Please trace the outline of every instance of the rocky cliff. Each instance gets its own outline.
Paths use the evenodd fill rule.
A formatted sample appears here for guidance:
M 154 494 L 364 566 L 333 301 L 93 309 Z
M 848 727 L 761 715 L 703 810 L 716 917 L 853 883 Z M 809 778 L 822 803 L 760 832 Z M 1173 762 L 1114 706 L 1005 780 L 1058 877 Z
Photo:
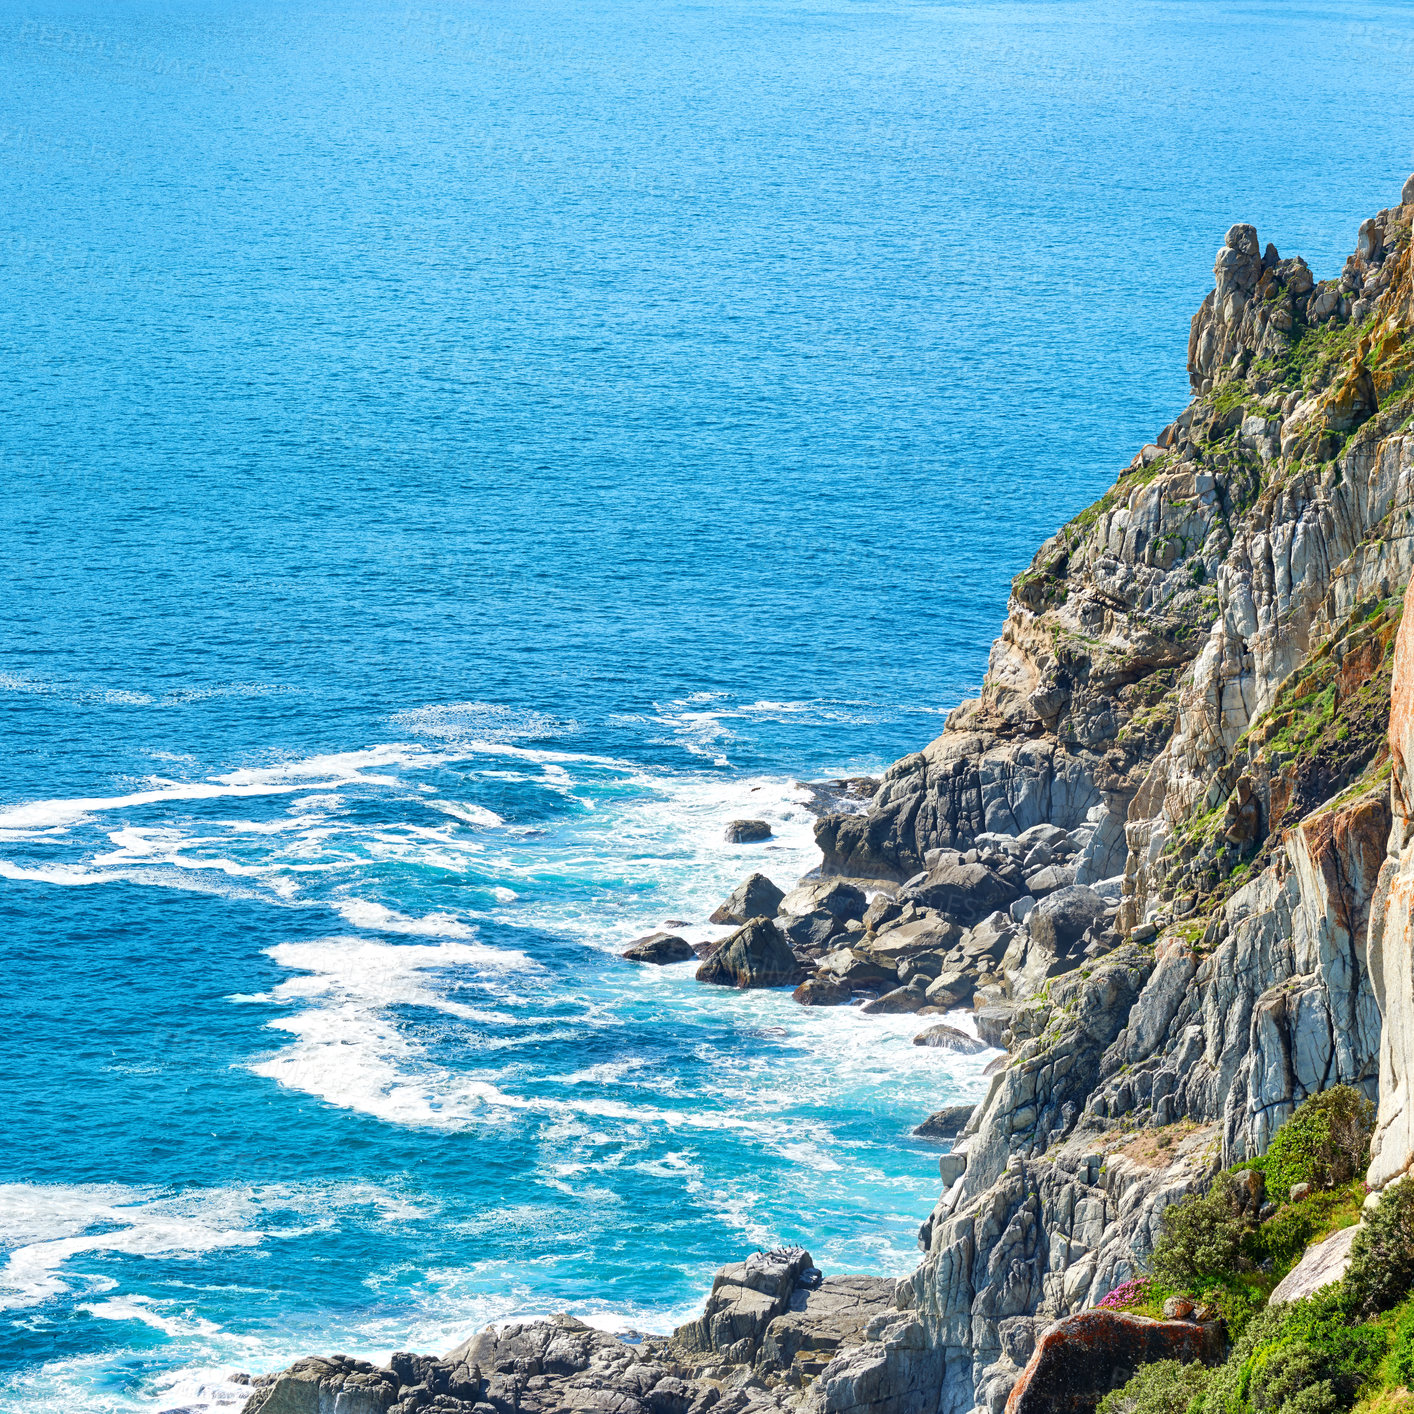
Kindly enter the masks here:
M 256 1393 L 252 1410 L 305 1409 L 304 1390 L 356 1389 L 370 1409 L 471 1408 L 482 1414 L 565 1408 L 697 1414 L 709 1407 L 808 1407 L 810 1414 L 1001 1414 L 1025 1367 L 1059 1358 L 1050 1326 L 1087 1308 L 1143 1267 L 1165 1206 L 1207 1181 L 1217 1167 L 1260 1152 L 1300 1099 L 1343 1082 L 1380 1097 L 1373 1183 L 1404 1172 L 1414 1152 L 1414 646 L 1400 632 L 1414 549 L 1414 312 L 1411 308 L 1412 177 L 1399 204 L 1365 221 L 1343 272 L 1323 281 L 1240 224 L 1227 233 L 1188 341 L 1192 402 L 1129 463 L 1108 493 L 1050 538 L 1017 580 L 980 698 L 955 709 L 939 739 L 890 768 L 865 814 L 826 814 L 817 828 L 826 870 L 856 883 L 816 886 L 769 940 L 817 971 L 800 1000 L 840 1000 L 896 975 L 899 1008 L 976 993 L 980 1024 L 1009 1051 L 943 1167 L 944 1192 L 920 1230 L 921 1265 L 895 1288 L 811 1275 L 804 1253 L 769 1254 L 720 1274 L 703 1319 L 637 1351 L 560 1323 L 487 1338 L 428 1366 L 298 1369 Z M 873 880 L 898 896 L 868 904 L 858 885 Z

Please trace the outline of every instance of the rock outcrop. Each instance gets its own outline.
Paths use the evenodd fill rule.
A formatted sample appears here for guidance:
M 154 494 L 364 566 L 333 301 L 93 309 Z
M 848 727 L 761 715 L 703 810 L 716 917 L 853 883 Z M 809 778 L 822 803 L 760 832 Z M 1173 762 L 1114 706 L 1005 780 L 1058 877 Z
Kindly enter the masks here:
M 1220 1323 L 1199 1324 L 1188 1321 L 1154 1320 L 1117 1312 L 1092 1310 L 1056 1323 L 1042 1336 L 1006 1403 L 1006 1414 L 1091 1414 L 1102 1395 L 1125 1383 L 1141 1365 L 1160 1359 L 1219 1364 L 1226 1352 L 1226 1333 Z

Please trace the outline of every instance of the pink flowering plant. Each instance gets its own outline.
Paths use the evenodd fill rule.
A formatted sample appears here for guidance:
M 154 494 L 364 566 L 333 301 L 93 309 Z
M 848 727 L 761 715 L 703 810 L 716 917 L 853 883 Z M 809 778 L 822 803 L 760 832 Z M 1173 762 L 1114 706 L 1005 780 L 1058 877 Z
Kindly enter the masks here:
M 1121 1311 L 1144 1303 L 1148 1300 L 1152 1283 L 1148 1277 L 1135 1277 L 1113 1288 L 1098 1304 L 1098 1308 L 1115 1311 Z

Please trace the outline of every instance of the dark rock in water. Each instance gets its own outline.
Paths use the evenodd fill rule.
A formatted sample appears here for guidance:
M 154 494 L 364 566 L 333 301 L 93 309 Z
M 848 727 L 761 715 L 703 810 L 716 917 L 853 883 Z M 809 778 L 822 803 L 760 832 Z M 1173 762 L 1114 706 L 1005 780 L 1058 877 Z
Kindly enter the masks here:
M 725 833 L 726 842 L 734 844 L 753 843 L 763 841 L 772 837 L 772 828 L 768 822 L 760 820 L 734 820 L 727 825 Z
M 1188 1363 L 1197 1359 L 1208 1365 L 1219 1363 L 1225 1356 L 1226 1330 L 1220 1321 L 1202 1325 L 1185 1321 L 1158 1321 L 1122 1313 L 1092 1309 L 1059 1321 L 1044 1332 L 1006 1403 L 1006 1414 L 1090 1414 L 1105 1394 L 1127 1382 L 1142 1364 L 1165 1359 Z
M 744 924 L 754 917 L 775 917 L 784 894 L 765 874 L 753 873 L 733 890 L 729 896 L 710 916 L 709 921 L 715 924 Z
M 849 936 L 845 925 L 837 916 L 825 909 L 818 909 L 811 913 L 788 919 L 777 919 L 792 947 L 817 954 L 826 950 L 833 938 Z
M 638 962 L 656 964 L 668 964 L 691 960 L 695 955 L 693 947 L 683 938 L 662 931 L 637 940 L 622 954 L 625 959 Z
M 986 1043 L 954 1027 L 944 1024 L 939 1024 L 931 1027 L 914 1037 L 912 1044 L 936 1048 L 960 1054 L 978 1054 L 990 1048 Z
M 1007 883 L 997 871 L 979 863 L 943 863 L 933 868 L 920 878 L 912 879 L 899 891 L 900 902 L 910 901 L 946 914 L 964 927 L 971 927 L 995 911 L 1008 908 L 1020 891 Z
M 799 1003 L 810 1006 L 828 1006 L 847 1005 L 850 1001 L 853 993 L 847 984 L 836 979 L 817 975 L 808 979 L 800 984 L 793 993 L 793 999 Z
M 954 1139 L 965 1127 L 975 1109 L 974 1105 L 949 1106 L 931 1115 L 912 1131 L 914 1136 L 933 1139 Z
M 849 777 L 816 782 L 797 782 L 798 786 L 809 792 L 809 797 L 804 803 L 806 809 L 817 816 L 835 812 L 843 814 L 859 814 L 867 810 L 880 784 L 880 779 L 873 777 Z
M 1069 952 L 1098 918 L 1102 917 L 1107 907 L 1106 901 L 1091 888 L 1071 884 L 1060 888 L 1040 901 L 1027 920 L 1033 944 L 1053 953 L 1062 954 Z
M 752 988 L 794 985 L 802 979 L 802 969 L 783 934 L 772 920 L 757 917 L 730 936 L 699 966 L 696 975 L 698 981 L 741 988 Z

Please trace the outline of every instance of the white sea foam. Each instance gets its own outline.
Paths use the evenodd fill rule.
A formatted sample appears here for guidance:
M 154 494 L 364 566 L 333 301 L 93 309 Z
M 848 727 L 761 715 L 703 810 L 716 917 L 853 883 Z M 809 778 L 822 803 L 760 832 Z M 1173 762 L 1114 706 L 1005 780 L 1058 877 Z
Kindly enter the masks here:
M 476 928 L 447 913 L 432 913 L 420 918 L 407 916 L 374 901 L 353 898 L 335 901 L 332 906 L 337 913 L 353 926 L 372 931 L 454 938 L 469 938 L 475 936 Z M 483 949 L 488 959 L 495 957 L 493 950 Z
M 134 1296 L 78 1305 L 77 1309 L 100 1319 L 115 1321 L 138 1321 L 173 1337 L 217 1335 L 221 1328 L 215 1323 L 201 1318 L 166 1316 L 156 1309 L 149 1298 Z
M 391 786 L 400 784 L 396 777 L 367 774 L 375 768 L 396 765 L 424 769 L 444 759 L 418 746 L 391 744 L 356 751 L 321 755 L 260 768 L 244 768 L 196 782 L 161 782 L 147 789 L 114 796 L 32 801 L 0 811 L 0 829 L 31 828 L 74 824 L 91 814 L 174 802 L 287 794 L 308 790 L 313 783 L 328 786 L 357 784 Z
M 251 1206 L 249 1195 L 224 1194 L 225 1202 L 212 1202 L 210 1197 L 149 1199 L 139 1191 L 115 1187 L 52 1188 L 39 1185 L 0 1185 L 0 1240 L 11 1249 L 4 1268 L 0 1268 L 0 1308 L 34 1305 L 72 1289 L 73 1280 L 59 1270 L 74 1257 L 91 1252 L 110 1252 L 150 1258 L 182 1258 L 217 1248 L 258 1245 L 262 1237 L 248 1228 Z M 107 1277 L 85 1279 L 90 1291 L 110 1290 L 114 1283 Z M 110 1230 L 95 1233 L 88 1230 L 98 1225 Z
M 492 827 L 505 824 L 504 818 L 492 810 L 470 803 L 445 800 L 430 800 L 425 802 L 429 807 L 443 812 L 467 823 Z

